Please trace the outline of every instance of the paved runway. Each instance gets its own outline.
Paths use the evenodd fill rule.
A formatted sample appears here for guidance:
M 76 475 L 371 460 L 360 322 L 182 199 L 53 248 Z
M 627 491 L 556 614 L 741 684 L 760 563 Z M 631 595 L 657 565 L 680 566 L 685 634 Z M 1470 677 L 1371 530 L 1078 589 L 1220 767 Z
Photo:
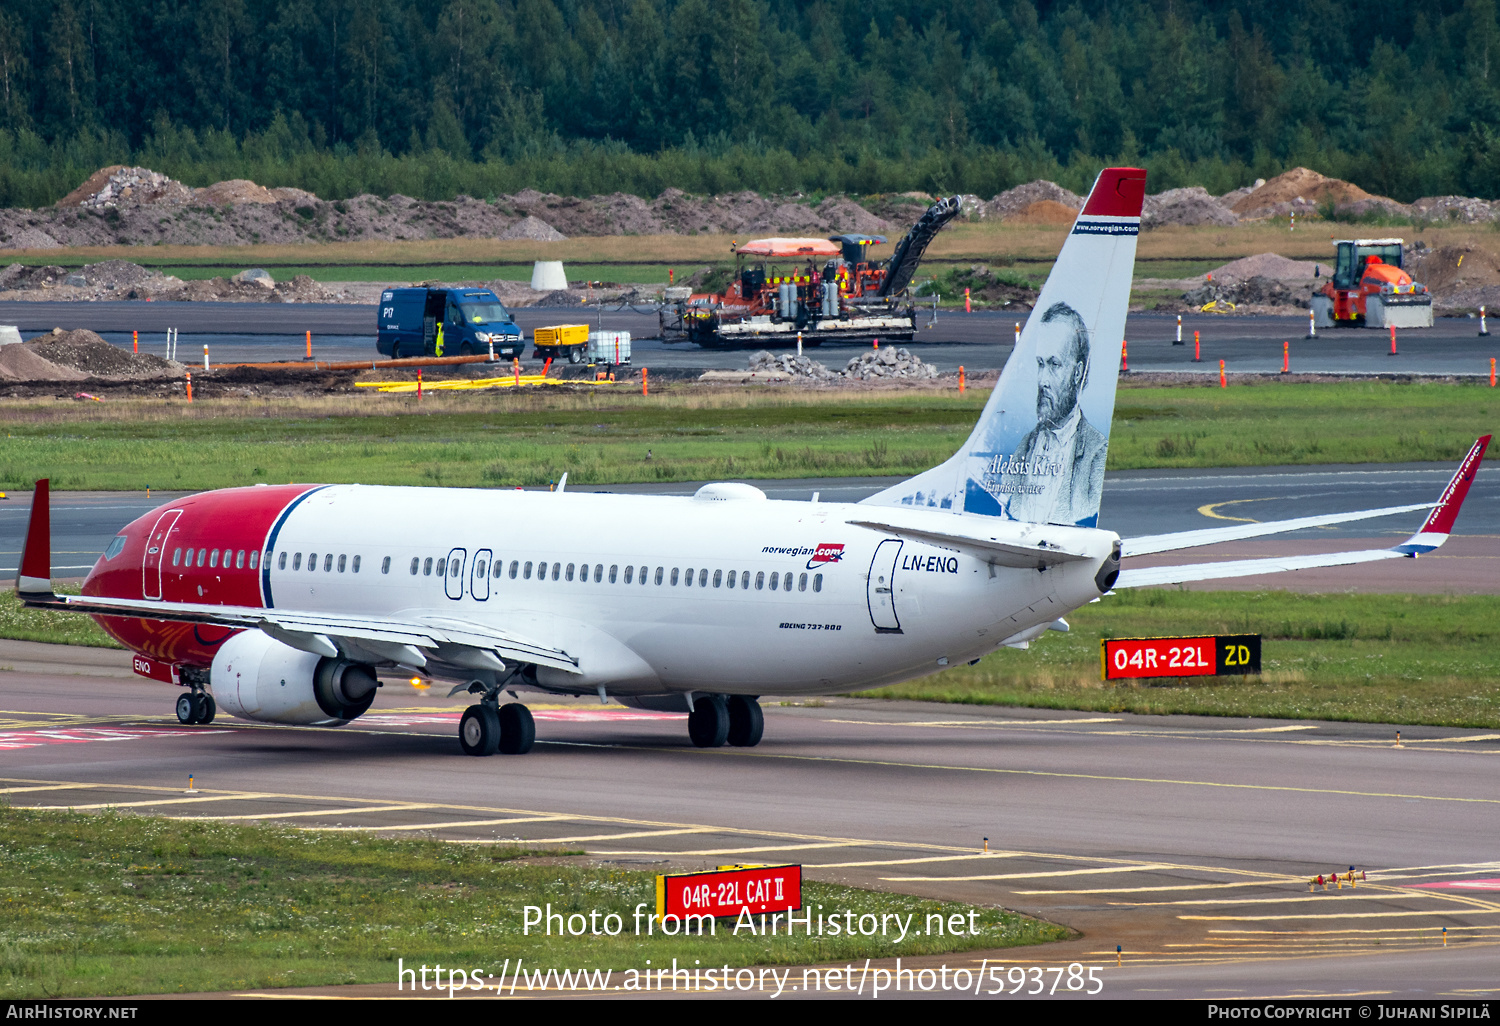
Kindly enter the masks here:
M 1455 468 L 1445 464 L 1375 465 L 1118 472 L 1106 475 L 1101 525 L 1126 537 L 1310 515 L 1434 501 Z M 1262 578 L 1244 578 L 1230 586 L 1259 589 L 1269 586 L 1308 590 L 1436 591 L 1493 592 L 1500 590 L 1500 468 L 1489 462 L 1481 469 L 1457 525 L 1458 537 L 1433 559 L 1278 575 L 1273 584 Z M 52 499 L 54 569 L 59 578 L 84 576 L 119 528 L 180 493 L 58 493 Z M 1171 562 L 1281 555 L 1307 545 L 1341 548 L 1390 545 L 1412 533 L 1424 518 L 1418 513 L 1292 533 L 1273 541 L 1173 554 Z M 817 491 L 823 501 L 853 502 L 895 482 L 897 478 L 817 478 L 754 482 L 775 499 L 804 500 Z M 14 573 L 29 514 L 30 494 L 13 492 L 0 506 L 0 576 Z M 700 482 L 676 482 L 663 484 L 609 485 L 596 490 L 633 493 L 692 494 Z M 584 482 L 573 488 L 594 491 Z
M 1016 908 L 1073 926 L 1080 938 L 1046 947 L 924 959 L 919 964 L 1102 965 L 1105 997 L 1481 997 L 1500 989 L 1500 797 L 1500 733 L 1405 727 L 1395 748 L 1393 726 L 1087 714 L 838 699 L 797 705 L 766 699 L 766 739 L 755 749 L 694 750 L 680 714 L 650 714 L 587 702 L 537 702 L 538 747 L 526 757 L 464 758 L 453 737 L 461 704 L 390 681 L 370 714 L 342 729 L 278 728 L 222 719 L 208 727 L 184 728 L 167 715 L 174 689 L 128 677 L 122 656 L 83 652 L 80 670 L 119 677 L 74 675 L 71 650 L 0 641 L 0 730 L 0 796 L 15 805 L 220 817 L 305 828 L 429 835 L 467 843 L 580 847 L 595 862 L 656 871 L 744 861 L 796 861 L 815 879 Z M 1309 890 L 1309 878 L 1352 866 L 1362 875 L 1357 886 Z M 182 793 L 191 772 L 201 793 Z
M 1433 329 L 1400 332 L 1397 357 L 1389 357 L 1389 336 L 1378 330 L 1346 329 L 1323 331 L 1316 341 L 1305 341 L 1306 316 L 1217 317 L 1199 314 L 1184 317 L 1184 345 L 1175 347 L 1176 316 L 1138 313 L 1127 318 L 1131 370 L 1215 374 L 1222 358 L 1230 373 L 1280 372 L 1283 340 L 1291 343 L 1291 368 L 1295 373 L 1487 375 L 1490 357 L 1500 356 L 1500 330 L 1491 338 L 1477 337 L 1477 320 L 1442 318 Z M 255 362 L 302 357 L 306 331 L 313 331 L 315 356 L 330 360 L 360 360 L 374 356 L 374 305 L 102 302 L 98 303 L 8 303 L 0 308 L 0 321 L 18 324 L 25 336 L 57 327 L 95 329 L 115 345 L 131 346 L 131 331 L 140 331 L 143 351 L 165 355 L 165 329 L 180 329 L 179 358 L 198 363 L 206 342 L 213 362 Z M 746 350 L 710 351 L 688 344 L 667 344 L 655 339 L 659 323 L 655 312 L 521 308 L 515 311 L 518 324 L 529 334 L 536 326 L 589 320 L 611 330 L 629 330 L 636 339 L 634 363 L 660 370 L 740 369 L 746 366 Z M 993 312 L 961 313 L 942 311 L 933 327 L 920 329 L 914 345 L 923 359 L 950 373 L 963 365 L 970 374 L 1000 368 L 1009 357 L 1017 316 Z M 840 366 L 865 346 L 828 344 L 808 352 L 831 367 Z M 1194 363 L 1193 330 L 1202 333 L 1202 362 Z

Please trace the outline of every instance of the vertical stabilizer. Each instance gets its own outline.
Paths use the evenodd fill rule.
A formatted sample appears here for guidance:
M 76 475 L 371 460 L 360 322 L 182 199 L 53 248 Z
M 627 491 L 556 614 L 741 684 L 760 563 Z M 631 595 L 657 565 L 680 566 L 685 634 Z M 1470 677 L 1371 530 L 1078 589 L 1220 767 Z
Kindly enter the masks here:
M 917 506 L 1030 522 L 1096 527 L 1146 175 L 1142 169 L 1108 168 L 1099 175 L 1039 296 L 1038 302 L 971 436 L 960 451 L 942 465 L 864 500 L 868 504 Z

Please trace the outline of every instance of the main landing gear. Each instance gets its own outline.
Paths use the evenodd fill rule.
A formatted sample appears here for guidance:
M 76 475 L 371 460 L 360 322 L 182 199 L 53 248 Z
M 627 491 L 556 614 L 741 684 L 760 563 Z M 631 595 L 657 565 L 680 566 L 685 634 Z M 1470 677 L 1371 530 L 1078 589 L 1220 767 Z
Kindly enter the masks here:
M 763 713 L 756 698 L 747 696 L 704 695 L 696 699 L 688 720 L 689 737 L 694 745 L 701 748 L 719 747 L 727 744 L 738 747 L 753 747 L 761 741 L 764 727 Z
M 526 706 L 516 703 L 499 706 L 491 702 L 483 701 L 466 709 L 460 722 L 459 737 L 464 754 L 475 756 L 488 756 L 499 752 L 503 754 L 524 754 L 532 748 L 535 740 L 535 727 L 532 715 Z
M 216 704 L 211 694 L 201 691 L 192 691 L 179 696 L 175 706 L 176 716 L 182 724 L 207 724 L 212 722 L 216 713 Z

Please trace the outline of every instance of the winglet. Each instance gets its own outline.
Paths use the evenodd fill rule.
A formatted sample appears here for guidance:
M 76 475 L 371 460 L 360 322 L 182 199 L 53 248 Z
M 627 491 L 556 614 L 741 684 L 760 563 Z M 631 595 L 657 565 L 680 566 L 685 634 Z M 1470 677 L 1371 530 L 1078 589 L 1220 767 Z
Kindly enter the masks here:
M 50 575 L 50 523 L 49 478 L 36 481 L 28 528 L 16 582 L 16 590 L 19 598 L 51 599 L 55 597 L 52 589 Z
M 1435 550 L 1446 541 L 1477 472 L 1492 435 L 1486 435 L 1476 440 L 1421 528 L 1403 544 L 1394 547 L 1396 551 L 1412 557 Z

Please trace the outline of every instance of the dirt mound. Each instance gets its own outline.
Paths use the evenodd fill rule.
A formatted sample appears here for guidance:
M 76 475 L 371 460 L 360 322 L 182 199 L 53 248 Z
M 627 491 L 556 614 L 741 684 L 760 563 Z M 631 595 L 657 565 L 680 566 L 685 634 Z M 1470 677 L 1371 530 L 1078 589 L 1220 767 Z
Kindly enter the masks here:
M 1183 295 L 1183 300 L 1191 309 L 1198 309 L 1217 300 L 1232 303 L 1236 307 L 1283 307 L 1306 308 L 1309 304 L 1309 295 L 1301 290 L 1295 289 L 1283 281 L 1263 276 L 1256 276 L 1243 280 L 1212 280 Z
M 115 288 L 133 286 L 152 280 L 165 278 L 162 272 L 127 261 L 116 259 L 84 265 L 81 272 L 88 285 Z
M 1329 177 L 1303 167 L 1297 167 L 1264 183 L 1234 203 L 1231 209 L 1242 218 L 1268 217 L 1291 212 L 1311 211 L 1321 204 L 1330 202 L 1342 210 L 1346 209 L 1353 215 L 1361 214 L 1376 206 L 1389 213 L 1399 213 L 1410 209 L 1394 200 L 1370 194 L 1352 183 Z
M 252 181 L 239 179 L 218 182 L 206 187 L 196 190 L 194 198 L 201 202 L 209 202 L 223 206 L 230 206 L 240 203 L 253 203 L 270 204 L 278 202 L 279 198 L 271 190 Z
M 995 196 L 985 206 L 985 217 L 1010 220 L 1012 215 L 1021 213 L 1035 203 L 1041 201 L 1048 201 L 1078 211 L 1083 205 L 1083 198 L 1049 180 L 1037 180 L 1013 188 Z
M 1039 200 L 1029 204 L 1019 211 L 1004 218 L 1007 223 L 1044 225 L 1072 225 L 1079 212 L 1079 208 L 1071 207 L 1059 202 L 1050 200 Z
M 1467 224 L 1494 222 L 1500 212 L 1500 205 L 1478 198 L 1458 196 L 1419 197 L 1411 206 L 1418 217 L 1438 222 L 1453 222 Z
M 892 222 L 877 216 L 847 197 L 830 197 L 823 200 L 815 209 L 816 215 L 821 218 L 830 231 L 841 234 L 848 233 L 879 234 L 891 233 L 896 227 Z
M 195 190 L 165 175 L 147 168 L 118 166 L 101 169 L 55 205 L 60 208 L 102 209 L 124 205 L 140 205 L 164 203 L 185 203 L 193 199 Z
M 1239 220 L 1232 211 L 1200 186 L 1168 190 L 1158 194 L 1146 196 L 1144 200 L 1141 225 L 1143 230 L 1168 225 L 1235 225 Z
M 11 344 L 0 347 L 0 380 L 17 381 L 76 381 L 86 379 L 89 375 L 72 368 L 57 364 L 39 355 L 26 344 Z
M 135 354 L 109 344 L 94 332 L 84 329 L 68 331 L 56 327 L 51 333 L 32 338 L 21 346 L 6 346 L 0 352 L 23 348 L 49 363 L 76 373 L 79 378 L 91 376 L 119 379 L 143 379 L 167 376 L 181 371 L 181 365 L 150 354 Z M 59 380 L 76 380 L 69 376 Z
M 1422 246 L 1413 246 L 1405 265 L 1415 280 L 1425 285 L 1437 297 L 1449 297 L 1477 288 L 1500 286 L 1500 255 L 1468 245 L 1451 245 L 1433 249 Z
M 54 287 L 65 282 L 69 274 L 68 269 L 55 265 L 25 265 L 18 263 L 12 263 L 0 271 L 0 289 L 9 290 L 41 289 Z
M 1259 277 L 1281 280 L 1313 279 L 1316 263 L 1292 260 L 1273 253 L 1263 253 L 1231 261 L 1209 272 L 1213 279 L 1227 278 L 1244 279 Z
M 526 239 L 538 241 L 565 241 L 567 236 L 558 231 L 541 219 L 528 215 L 498 234 L 497 239 L 504 240 Z
M 26 228 L 12 235 L 4 241 L 0 248 L 24 250 L 50 249 L 61 248 L 62 244 L 46 232 L 36 228 Z

